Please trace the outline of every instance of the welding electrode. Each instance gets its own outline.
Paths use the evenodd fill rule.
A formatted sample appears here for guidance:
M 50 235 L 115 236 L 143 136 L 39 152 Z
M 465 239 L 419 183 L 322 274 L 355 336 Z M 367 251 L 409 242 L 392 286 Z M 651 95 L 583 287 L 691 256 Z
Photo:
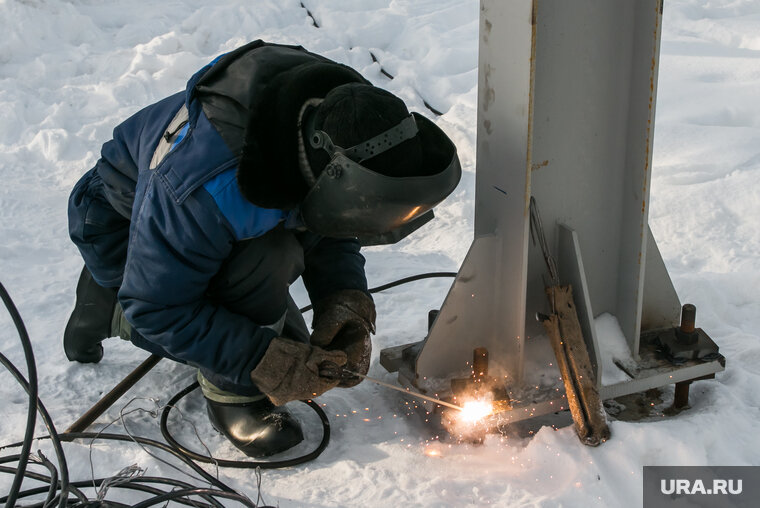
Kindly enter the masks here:
M 433 402 L 440 405 L 461 411 L 463 408 L 457 405 L 432 397 L 398 386 L 387 383 L 382 381 L 350 370 L 339 366 L 332 362 L 327 361 L 319 364 L 319 376 L 331 379 L 337 379 L 357 376 L 377 384 L 400 392 L 405 394 L 410 395 Z

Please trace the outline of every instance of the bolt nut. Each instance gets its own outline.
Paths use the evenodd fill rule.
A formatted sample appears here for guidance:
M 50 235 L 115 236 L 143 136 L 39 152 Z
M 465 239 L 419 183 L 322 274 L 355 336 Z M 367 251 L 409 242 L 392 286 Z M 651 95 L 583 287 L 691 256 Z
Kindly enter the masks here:
M 681 323 L 681 331 L 685 333 L 693 333 L 695 330 L 696 308 L 693 304 L 686 304 L 682 306 Z

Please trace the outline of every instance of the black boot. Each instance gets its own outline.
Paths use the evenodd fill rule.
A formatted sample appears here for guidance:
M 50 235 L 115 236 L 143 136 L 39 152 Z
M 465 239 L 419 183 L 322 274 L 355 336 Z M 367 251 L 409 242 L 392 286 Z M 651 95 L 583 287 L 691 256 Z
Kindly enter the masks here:
M 286 409 L 274 406 L 268 399 L 264 398 L 262 400 L 248 403 L 222 403 L 206 399 L 208 416 L 214 428 L 221 433 L 235 446 L 247 455 L 253 457 L 268 456 L 282 452 L 300 443 L 303 439 L 303 434 L 299 423 Z
M 77 285 L 75 307 L 64 331 L 64 351 L 69 360 L 84 363 L 96 363 L 100 361 L 103 355 L 102 340 L 111 336 L 111 324 L 117 300 L 118 288 L 104 288 L 96 283 L 88 269 L 84 266 Z

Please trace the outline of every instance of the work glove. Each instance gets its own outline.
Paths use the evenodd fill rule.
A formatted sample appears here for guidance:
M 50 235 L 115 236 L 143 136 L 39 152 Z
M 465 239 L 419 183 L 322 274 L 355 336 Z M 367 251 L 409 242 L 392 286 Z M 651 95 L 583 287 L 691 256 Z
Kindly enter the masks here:
M 255 369 L 251 370 L 250 377 L 253 382 L 271 401 L 274 405 L 279 406 L 293 400 L 306 400 L 317 396 L 338 385 L 338 380 L 319 376 L 319 365 L 324 362 L 332 362 L 339 366 L 344 366 L 346 362 L 346 354 L 342 351 L 329 351 L 303 343 L 280 337 L 272 340 L 263 357 Z
M 364 292 L 359 290 L 340 290 L 314 303 L 314 316 L 312 324 L 313 332 L 310 340 L 311 344 L 332 351 L 344 351 L 347 357 L 346 369 L 366 375 L 369 368 L 372 348 L 370 334 L 375 332 L 376 311 L 372 298 Z M 357 376 L 344 376 L 337 386 L 344 387 L 351 387 L 361 382 L 361 378 Z

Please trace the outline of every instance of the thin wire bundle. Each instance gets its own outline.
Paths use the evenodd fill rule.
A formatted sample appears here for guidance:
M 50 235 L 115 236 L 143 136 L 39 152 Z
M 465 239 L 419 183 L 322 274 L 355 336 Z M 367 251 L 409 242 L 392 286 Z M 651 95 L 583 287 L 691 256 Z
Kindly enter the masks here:
M 38 396 L 37 374 L 31 342 L 20 314 L 4 286 L 0 282 L 0 295 L 14 323 L 21 341 L 27 366 L 28 381 L 6 356 L 0 353 L 0 362 L 14 377 L 29 395 L 29 407 L 23 442 L 0 446 L 0 451 L 21 446 L 20 453 L 0 457 L 0 473 L 13 474 L 14 478 L 8 494 L 0 499 L 6 508 L 13 508 L 20 499 L 47 493 L 43 500 L 25 506 L 36 508 L 104 506 L 128 506 L 122 503 L 105 499 L 109 490 L 124 489 L 147 493 L 151 495 L 133 506 L 142 508 L 172 501 L 185 505 L 206 508 L 223 506 L 217 499 L 229 499 L 248 507 L 257 508 L 257 503 L 237 492 L 204 470 L 188 458 L 163 443 L 131 435 L 109 434 L 103 432 L 58 434 L 48 412 Z M 134 442 L 144 446 L 157 448 L 174 456 L 201 476 L 203 480 L 215 488 L 199 487 L 176 479 L 145 476 L 137 466 L 131 466 L 110 477 L 70 482 L 68 468 L 62 444 L 76 439 L 102 439 Z M 36 439 L 50 439 L 56 454 L 57 466 L 40 451 L 32 455 L 33 436 L 38 411 L 48 431 L 48 435 Z M 41 482 L 45 485 L 21 491 L 22 482 L 27 478 Z M 47 474 L 30 471 L 28 465 L 38 465 L 47 469 Z M 82 489 L 93 488 L 97 491 L 94 499 L 87 496 Z M 166 491 L 154 485 L 170 486 L 172 490 Z M 16 463 L 15 467 L 5 466 L 9 463 Z M 119 416 L 123 423 L 123 409 Z

